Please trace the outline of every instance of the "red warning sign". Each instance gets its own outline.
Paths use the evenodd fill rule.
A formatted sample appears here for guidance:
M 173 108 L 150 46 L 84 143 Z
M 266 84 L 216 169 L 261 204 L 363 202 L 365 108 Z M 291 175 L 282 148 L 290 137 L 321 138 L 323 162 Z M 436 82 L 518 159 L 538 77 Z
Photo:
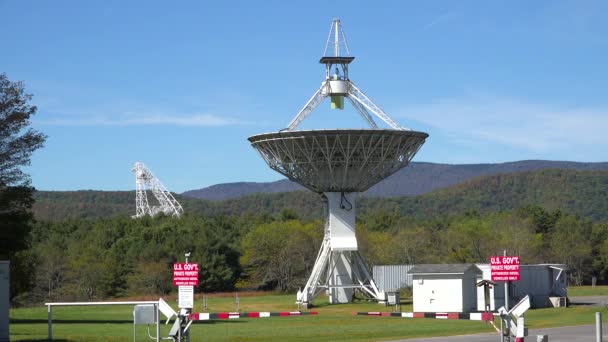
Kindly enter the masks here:
M 491 281 L 520 281 L 520 260 L 519 256 L 492 256 L 491 259 Z
M 199 286 L 199 265 L 194 263 L 174 263 L 173 268 L 173 286 Z

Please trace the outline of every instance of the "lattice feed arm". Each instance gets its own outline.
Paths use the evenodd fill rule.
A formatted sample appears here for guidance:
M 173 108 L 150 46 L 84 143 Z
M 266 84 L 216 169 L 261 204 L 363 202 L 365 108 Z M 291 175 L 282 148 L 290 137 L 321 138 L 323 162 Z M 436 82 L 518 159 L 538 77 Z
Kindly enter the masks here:
M 363 106 L 358 102 L 352 99 L 351 97 L 347 96 L 346 98 L 348 99 L 351 104 L 367 122 L 373 130 L 374 129 L 378 129 L 377 125 L 365 107 Z
M 153 178 L 151 185 L 152 190 L 153 194 L 159 202 L 161 210 L 166 214 L 170 214 L 174 216 L 178 216 L 183 213 L 183 209 L 177 201 L 172 195 L 157 178 Z
M 323 94 L 323 89 L 327 86 L 325 81 L 322 85 L 315 93 L 306 104 L 288 125 L 287 130 L 290 131 L 295 130 L 300 123 L 324 100 L 328 96 Z
M 358 88 L 354 84 L 351 80 L 350 82 L 349 91 L 349 99 L 350 97 L 360 104 L 394 129 L 399 130 L 409 130 L 411 129 L 403 127 L 398 124 L 370 99 Z
M 142 162 L 138 162 L 132 170 L 136 173 L 136 214 L 134 218 L 145 216 L 147 214 L 154 216 L 159 212 L 178 217 L 183 213 L 183 209 L 179 203 L 172 195 Z M 146 187 L 150 190 L 157 200 L 159 204 L 158 206 L 150 206 L 147 199 L 146 192 Z

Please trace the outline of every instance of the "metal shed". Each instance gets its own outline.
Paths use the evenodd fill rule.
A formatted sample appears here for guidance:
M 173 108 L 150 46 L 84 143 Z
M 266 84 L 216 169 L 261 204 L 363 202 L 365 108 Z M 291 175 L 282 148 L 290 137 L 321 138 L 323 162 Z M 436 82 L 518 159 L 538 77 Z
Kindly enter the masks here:
M 415 265 L 375 265 L 373 268 L 373 277 L 379 289 L 384 292 L 398 292 L 401 288 L 412 287 L 412 276 L 409 272 Z
M 477 290 L 476 283 L 478 278 L 481 278 L 482 272 L 475 264 L 421 264 L 413 267 L 409 272 L 413 278 L 413 308 L 414 312 L 469 312 L 477 310 Z
M 567 284 L 566 266 L 562 264 L 536 264 L 534 265 L 520 265 L 521 281 L 514 281 L 509 283 L 509 303 L 514 304 L 526 295 L 530 295 L 531 305 L 534 308 L 540 308 L 565 305 L 567 294 Z M 490 290 L 490 308 L 494 311 L 504 305 L 504 282 L 499 282 L 499 284 Z M 483 273 L 483 279 L 487 280 L 491 280 L 491 268 L 490 264 L 475 264 Z M 483 310 L 484 306 L 484 298 L 483 289 L 479 288 L 477 293 L 478 301 L 478 310 Z

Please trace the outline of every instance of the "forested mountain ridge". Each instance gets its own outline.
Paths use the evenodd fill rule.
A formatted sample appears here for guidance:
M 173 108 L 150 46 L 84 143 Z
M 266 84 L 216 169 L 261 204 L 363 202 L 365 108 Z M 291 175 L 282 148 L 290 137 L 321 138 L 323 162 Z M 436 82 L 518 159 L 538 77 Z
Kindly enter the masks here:
M 128 217 L 134 213 L 135 192 L 76 191 L 72 192 L 37 192 L 34 211 L 38 220 L 30 234 L 30 248 L 24 256 L 30 264 L 38 265 L 31 275 L 32 290 L 12 299 L 16 305 L 37 305 L 49 301 L 89 301 L 136 295 L 164 295 L 174 290 L 170 277 L 173 264 L 184 251 L 192 251 L 193 259 L 201 262 L 201 283 L 196 290 L 205 292 L 262 289 L 294 291 L 304 285 L 323 239 L 322 207 L 317 194 L 305 191 L 250 195 L 223 201 L 209 201 L 179 197 L 186 214 L 178 219 L 161 215 L 136 219 Z M 370 265 L 391 264 L 452 263 L 487 262 L 491 256 L 504 250 L 521 257 L 524 263 L 562 263 L 567 265 L 571 284 L 586 284 L 595 276 L 600 284 L 608 284 L 608 171 L 587 171 L 552 169 L 479 177 L 451 187 L 416 196 L 391 198 L 361 197 L 357 200 L 357 239 L 360 251 Z
M 33 210 L 36 218 L 42 220 L 61 220 L 67 218 L 104 218 L 122 215 L 135 215 L 135 191 L 109 191 L 87 190 L 80 190 L 78 191 L 37 191 L 34 196 L 35 200 Z M 185 198 L 174 194 L 177 199 L 185 208 L 189 208 L 193 207 L 192 202 L 196 203 L 194 206 L 198 211 L 208 215 L 213 213 L 206 208 L 217 205 L 204 200 Z M 151 206 L 156 204 L 154 196 L 150 193 L 147 198 Z
M 520 172 L 480 177 L 472 179 L 448 188 L 436 190 L 423 195 L 386 198 L 362 197 L 358 199 L 357 210 L 362 214 L 379 210 L 394 212 L 422 219 L 427 219 L 438 216 L 453 215 L 474 211 L 483 213 L 514 209 L 531 205 L 543 207 L 548 210 L 561 210 L 597 221 L 608 220 L 608 171 L 584 171 L 557 169 Z M 322 210 L 317 195 L 308 191 L 299 191 L 271 194 L 254 194 L 223 201 L 209 201 L 176 196 L 187 213 L 206 216 L 227 215 L 258 215 L 263 214 L 276 215 L 285 210 L 291 210 L 301 218 L 307 220 L 321 218 Z M 81 218 L 92 218 L 122 215 L 130 215 L 134 214 L 135 192 L 107 192 L 90 190 L 69 192 L 36 192 L 35 199 L 34 212 L 37 218 L 43 220 L 60 220 L 68 217 Z
M 371 210 L 375 208 L 393 208 L 403 215 L 424 218 L 442 215 L 455 215 L 470 211 L 476 211 L 484 213 L 515 209 L 528 206 L 539 206 L 549 210 L 560 210 L 596 221 L 604 221 L 608 219 L 608 171 L 585 171 L 548 169 L 540 171 L 505 174 L 476 178 L 445 189 L 436 190 L 422 196 L 392 198 L 388 199 L 370 198 L 366 201 L 362 201 L 362 205 L 369 206 L 361 210 Z
M 536 171 L 550 169 L 597 170 L 608 170 L 608 162 L 594 163 L 588 163 L 561 161 L 531 160 L 493 164 L 440 164 L 421 162 L 413 162 L 407 167 L 399 171 L 387 179 L 368 190 L 364 195 L 372 197 L 394 197 L 424 194 L 434 190 L 451 186 L 477 177 L 526 171 Z M 255 193 L 272 193 L 302 190 L 301 186 L 286 179 L 278 180 L 280 181 L 261 183 L 245 182 L 218 184 L 202 189 L 186 191 L 181 195 L 188 197 L 204 199 L 216 201 L 236 198 Z
M 210 200 L 215 201 L 219 201 L 236 198 L 257 193 L 275 193 L 296 191 L 306 189 L 298 184 L 287 179 L 283 179 L 272 182 L 241 182 L 217 184 L 205 188 L 187 191 L 180 194 L 185 197 L 186 197 Z

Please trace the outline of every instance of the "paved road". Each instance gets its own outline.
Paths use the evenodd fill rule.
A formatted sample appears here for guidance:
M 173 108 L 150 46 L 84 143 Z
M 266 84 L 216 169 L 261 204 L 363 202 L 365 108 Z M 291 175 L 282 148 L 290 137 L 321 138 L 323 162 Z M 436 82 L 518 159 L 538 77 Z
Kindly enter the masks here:
M 583 305 L 604 306 L 604 307 L 608 306 L 608 296 L 586 296 L 584 297 L 569 297 L 569 300 L 572 305 Z
M 536 335 L 548 335 L 549 342 L 562 342 L 585 341 L 595 341 L 595 325 L 585 325 L 583 326 L 564 327 L 552 328 L 534 329 L 529 331 L 529 335 L 525 339 L 525 341 L 532 342 L 536 342 Z M 497 333 L 484 334 L 465 335 L 446 337 L 439 337 L 419 339 L 413 339 L 394 341 L 397 342 L 466 342 L 496 342 L 500 341 L 500 335 Z M 602 328 L 604 337 L 603 341 L 608 341 L 608 324 L 603 324 Z
M 536 335 L 548 335 L 550 342 L 595 341 L 595 325 L 586 325 L 580 326 L 536 329 L 529 330 L 528 336 L 524 339 L 527 341 L 536 342 Z M 437 342 L 495 342 L 500 341 L 500 335 L 496 333 L 479 334 L 444 337 L 439 337 L 419 339 L 413 339 L 394 341 L 413 342 L 422 342 L 424 341 Z M 604 306 L 608 306 L 608 296 L 587 296 L 585 297 L 569 297 L 571 304 L 581 305 Z M 608 341 L 608 324 L 603 324 L 603 341 Z M 604 322 L 607 319 L 603 318 Z

